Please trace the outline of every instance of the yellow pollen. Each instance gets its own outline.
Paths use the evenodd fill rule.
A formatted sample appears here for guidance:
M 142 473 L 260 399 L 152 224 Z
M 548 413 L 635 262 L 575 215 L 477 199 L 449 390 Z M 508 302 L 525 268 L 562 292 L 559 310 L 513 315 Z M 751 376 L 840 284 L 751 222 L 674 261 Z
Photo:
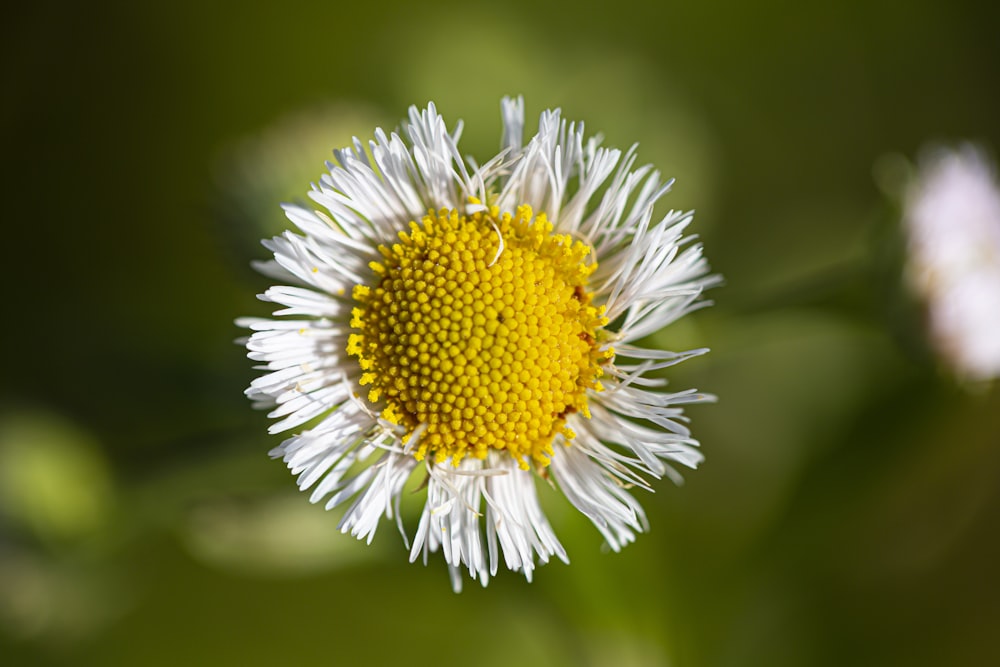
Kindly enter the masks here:
M 467 216 L 445 209 L 431 213 L 399 234 L 399 243 L 379 247 L 382 261 L 371 263 L 376 285 L 356 285 L 347 353 L 357 358 L 363 372 L 360 382 L 384 419 L 405 428 L 404 444 L 420 425 L 427 425 L 410 446 L 417 461 L 431 455 L 438 464 L 450 458 L 455 466 L 467 455 L 483 459 L 491 449 L 507 451 L 524 468 L 547 465 L 553 452 L 552 443 L 558 433 L 568 442 L 574 435 L 566 425 L 567 416 L 578 411 L 588 418 L 587 390 L 601 391 L 602 365 L 613 356 L 613 350 L 599 350 L 606 320 L 603 307 L 593 305 L 585 284 L 597 265 L 589 259 L 591 248 L 567 235 L 557 235 L 543 212 L 535 216 L 529 206 L 520 206 L 514 215 L 499 212 L 496 207 Z

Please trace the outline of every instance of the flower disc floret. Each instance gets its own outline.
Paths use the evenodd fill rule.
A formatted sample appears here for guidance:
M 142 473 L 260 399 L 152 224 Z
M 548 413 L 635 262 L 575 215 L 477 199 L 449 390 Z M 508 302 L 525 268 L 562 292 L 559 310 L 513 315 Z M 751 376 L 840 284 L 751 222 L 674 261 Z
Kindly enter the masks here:
M 358 359 L 363 372 L 360 384 L 369 387 L 367 399 L 378 407 L 384 419 L 405 429 L 403 441 L 419 461 L 430 455 L 438 463 L 451 459 L 456 466 L 467 454 L 483 460 L 491 450 L 506 450 L 524 468 L 547 465 L 553 453 L 552 444 L 557 434 L 568 440 L 575 435 L 565 424 L 569 414 L 579 412 L 588 417 L 587 390 L 601 391 L 602 366 L 614 353 L 600 348 L 605 307 L 593 305 L 585 283 L 596 267 L 588 245 L 556 233 L 543 212 L 535 216 L 530 206 L 520 206 L 514 215 L 493 208 L 466 215 L 447 209 L 431 212 L 399 235 L 399 243 L 378 247 L 383 260 L 369 265 L 376 277 L 375 285 L 356 284 L 352 296 L 358 304 L 353 311 L 347 352 Z

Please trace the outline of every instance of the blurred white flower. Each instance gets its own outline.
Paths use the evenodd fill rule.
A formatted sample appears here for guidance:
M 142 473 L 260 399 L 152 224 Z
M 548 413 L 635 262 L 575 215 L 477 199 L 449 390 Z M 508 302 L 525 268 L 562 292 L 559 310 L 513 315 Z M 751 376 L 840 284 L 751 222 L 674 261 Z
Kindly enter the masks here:
M 335 152 L 336 161 L 308 195 L 326 211 L 287 204 L 285 213 L 303 234 L 288 232 L 265 243 L 275 256 L 261 270 L 291 286 L 272 287 L 260 298 L 281 305 L 274 319 L 246 319 L 248 356 L 266 371 L 246 392 L 258 405 L 272 408 L 276 433 L 317 421 L 273 450 L 327 509 L 352 501 L 340 523 L 341 530 L 371 542 L 382 517 L 394 517 L 405 540 L 410 541 L 400 518 L 400 501 L 411 477 L 420 473 L 427 500 L 410 546 L 411 561 L 442 549 L 457 590 L 463 568 L 485 585 L 500 563 L 531 578 L 536 561 L 567 557 L 540 507 L 535 484 L 540 477 L 557 485 L 570 502 L 593 521 L 614 551 L 647 527 L 643 511 L 628 489 L 650 487 L 644 476 L 679 478 L 671 464 L 694 467 L 702 458 L 685 424 L 682 405 L 711 399 L 692 390 L 665 394 L 647 389 L 665 382 L 646 375 L 707 351 L 669 352 L 638 347 L 635 342 L 700 306 L 702 290 L 716 283 L 697 243 L 683 233 L 693 215 L 674 211 L 654 219 L 653 204 L 671 188 L 650 166 L 634 167 L 636 152 L 602 148 L 556 110 L 541 114 L 538 133 L 524 145 L 523 101 L 505 99 L 501 152 L 480 166 L 460 157 L 457 130 L 449 132 L 434 106 L 413 109 L 400 135 L 377 130 L 373 141 Z
M 930 337 L 939 354 L 961 379 L 975 381 L 986 380 L 1000 376 L 1000 194 L 994 169 L 982 152 L 970 145 L 956 150 L 938 149 L 924 159 L 906 194 L 904 223 L 908 236 L 907 278 L 912 288 L 925 303 L 928 311 Z

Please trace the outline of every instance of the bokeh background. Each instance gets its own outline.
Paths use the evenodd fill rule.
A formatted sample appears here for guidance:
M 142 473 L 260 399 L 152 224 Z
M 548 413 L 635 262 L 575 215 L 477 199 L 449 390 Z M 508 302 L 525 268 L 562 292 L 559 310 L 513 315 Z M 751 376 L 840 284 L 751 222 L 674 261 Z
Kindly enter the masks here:
M 927 348 L 918 308 L 900 286 L 899 188 L 922 145 L 967 139 L 1000 148 L 1000 44 L 996 3 L 931 0 L 610 3 L 473 2 L 137 2 L 63 3 L 39 1 L 4 11 L 0 119 L 4 192 L 2 370 L 0 387 L 0 663 L 7 665 L 343 664 L 480 665 L 1000 665 L 1000 537 L 1000 391 L 957 382 Z M 410 565 L 395 529 L 386 524 L 370 548 L 336 532 L 336 517 L 308 504 L 282 465 L 265 455 L 278 442 L 241 394 L 254 373 L 237 345 L 234 317 L 268 312 L 253 296 L 268 285 L 248 264 L 265 256 L 256 239 L 285 227 L 278 202 L 301 197 L 334 147 L 402 120 L 408 106 L 434 100 L 450 122 L 465 119 L 462 150 L 483 160 L 499 147 L 499 98 L 523 93 L 530 117 L 553 105 L 621 148 L 639 141 L 641 158 L 678 179 L 667 206 L 697 209 L 695 228 L 726 285 L 711 294 L 717 304 L 654 336 L 654 344 L 674 349 L 709 345 L 714 351 L 672 370 L 671 383 L 717 393 L 719 404 L 689 409 L 708 461 L 679 488 L 665 482 L 643 498 L 653 529 L 620 554 L 603 553 L 598 533 L 553 493 L 544 500 L 573 563 L 543 566 L 532 584 L 509 572 L 455 596 L 441 562 Z

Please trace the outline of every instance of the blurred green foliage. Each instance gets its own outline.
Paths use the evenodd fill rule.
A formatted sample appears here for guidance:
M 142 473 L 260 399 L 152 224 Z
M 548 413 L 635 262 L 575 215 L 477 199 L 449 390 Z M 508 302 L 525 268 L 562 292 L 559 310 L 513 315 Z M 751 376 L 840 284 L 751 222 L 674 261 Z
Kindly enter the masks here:
M 4 370 L 0 385 L 0 652 L 4 665 L 344 664 L 619 665 L 977 665 L 998 663 L 1000 471 L 1000 394 L 990 387 L 971 394 L 938 370 L 922 346 L 918 320 L 899 294 L 895 205 L 872 170 L 888 155 L 912 156 L 927 141 L 969 138 L 1000 148 L 1000 45 L 996 4 L 931 0 L 808 4 L 779 0 L 756 3 L 436 3 L 127 3 L 21 3 L 3 23 L 5 103 L 0 110 L 6 200 Z M 499 97 L 524 93 L 530 117 L 554 105 L 619 147 L 640 141 L 640 157 L 678 180 L 667 206 L 698 209 L 694 228 L 727 284 L 710 295 L 719 303 L 652 337 L 666 349 L 711 346 L 714 352 L 670 370 L 671 387 L 695 386 L 720 396 L 719 404 L 689 410 L 708 460 L 680 489 L 663 482 L 644 499 L 653 529 L 619 555 L 601 553 L 599 535 L 553 492 L 542 496 L 573 563 L 546 565 L 530 585 L 511 572 L 454 596 L 441 561 L 411 566 L 393 525 L 384 525 L 371 548 L 336 533 L 336 517 L 308 504 L 282 466 L 265 458 L 276 441 L 240 393 L 254 373 L 235 344 L 234 317 L 267 312 L 253 296 L 268 284 L 248 268 L 265 254 L 250 241 L 284 227 L 278 201 L 303 195 L 331 149 L 432 99 L 451 122 L 465 119 L 462 149 L 483 160 L 499 146 Z

